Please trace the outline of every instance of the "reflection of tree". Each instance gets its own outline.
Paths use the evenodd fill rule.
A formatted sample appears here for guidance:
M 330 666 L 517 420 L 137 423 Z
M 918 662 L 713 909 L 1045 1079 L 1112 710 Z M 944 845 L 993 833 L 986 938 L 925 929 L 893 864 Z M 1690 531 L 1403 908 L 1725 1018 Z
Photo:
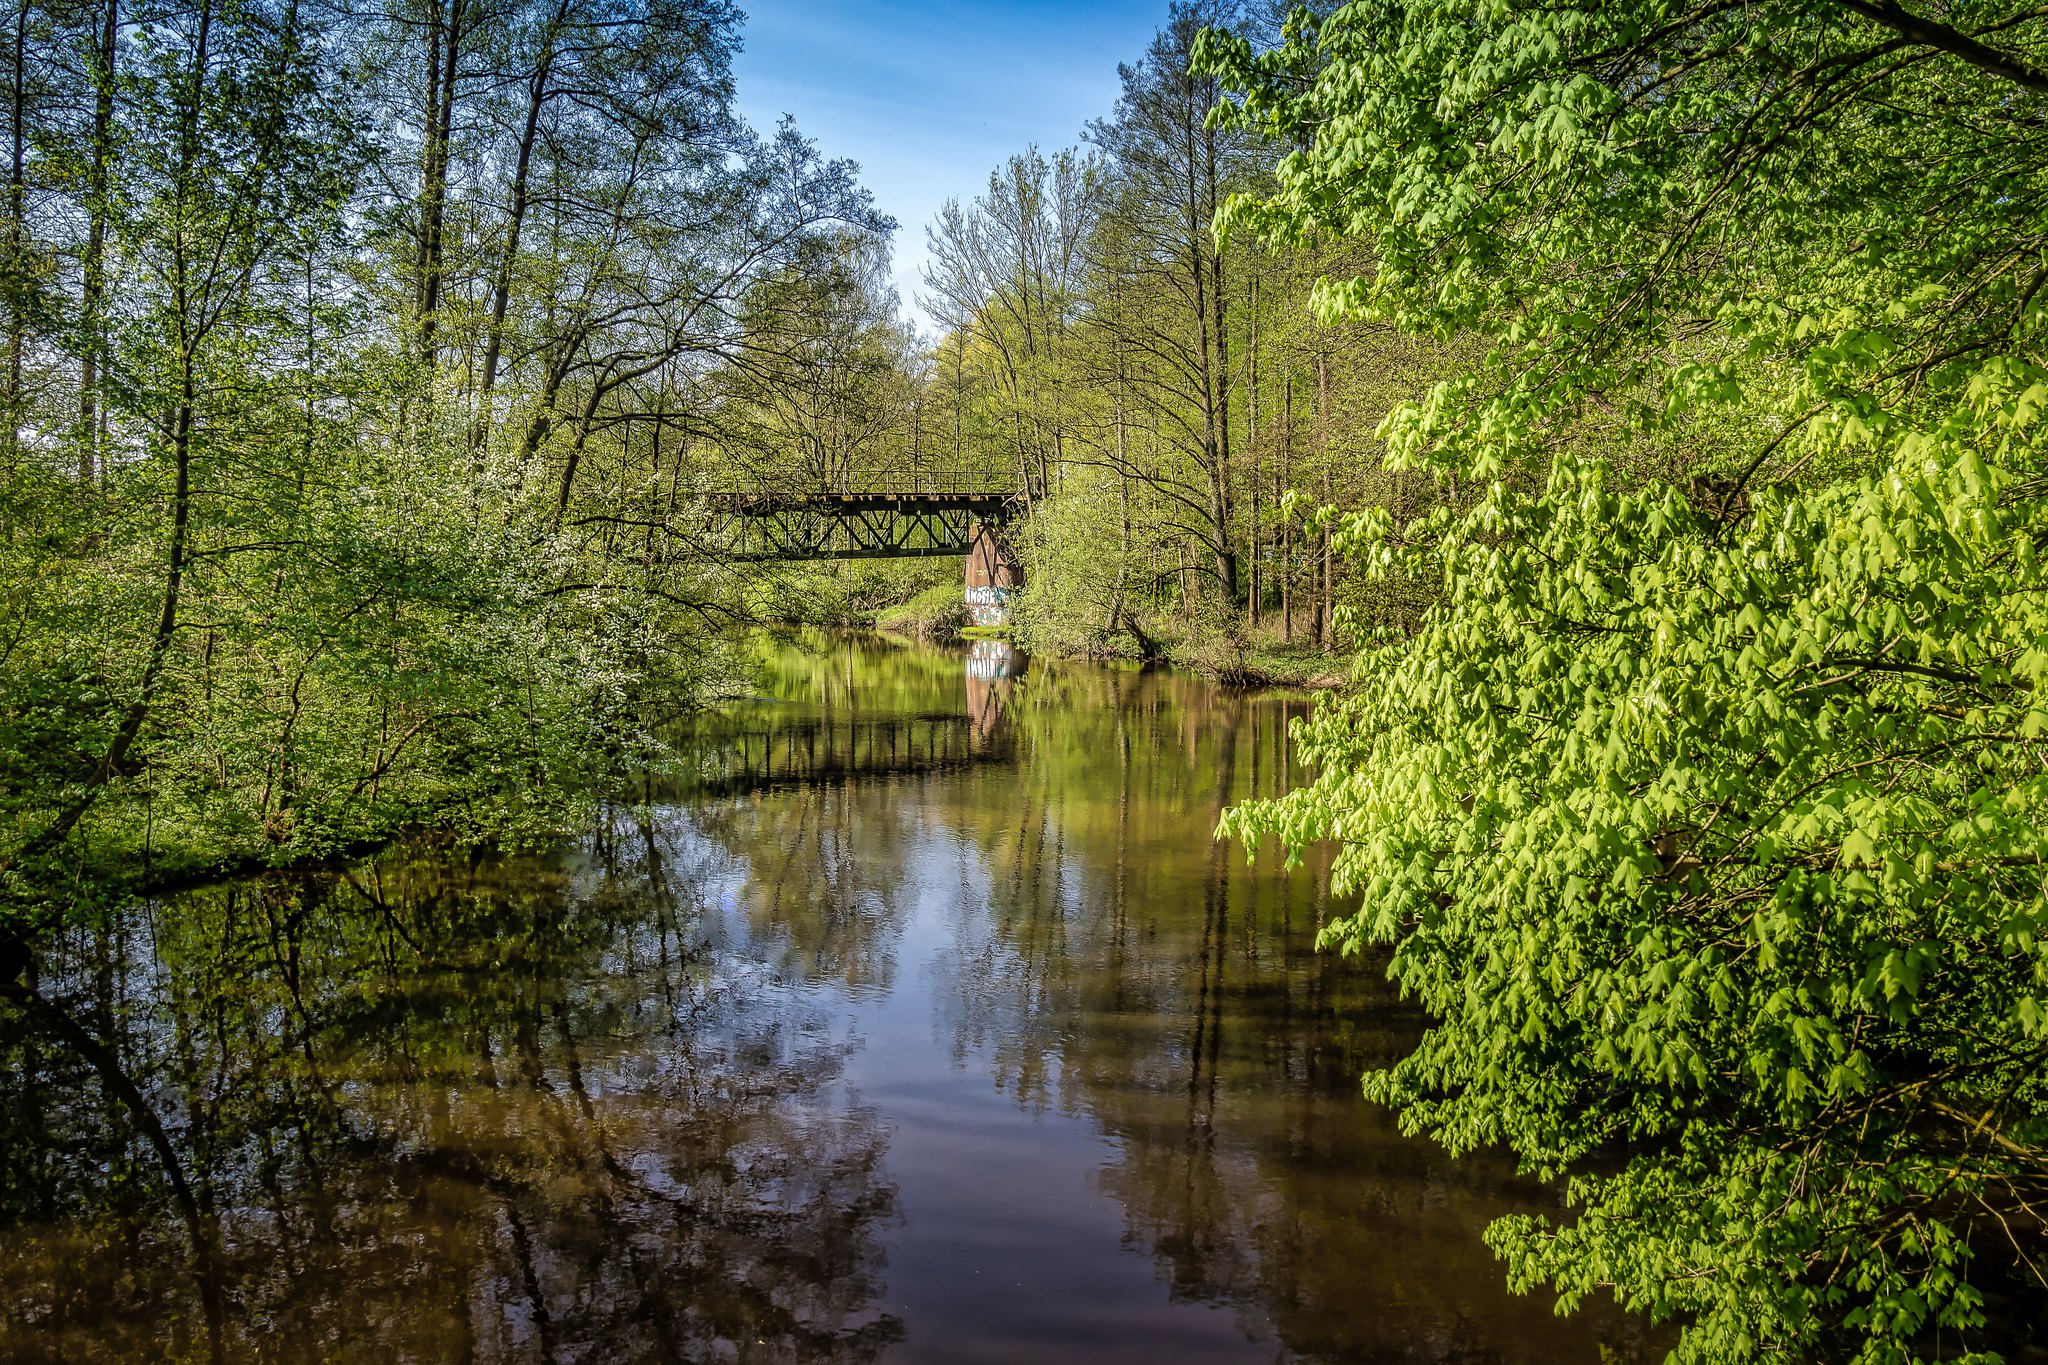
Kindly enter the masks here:
M 915 818 L 922 804 L 944 789 L 924 780 L 977 759 L 997 764 L 1003 781 L 1015 780 L 1000 722 L 1029 660 L 998 642 L 979 642 L 961 657 L 858 637 L 825 642 L 814 636 L 801 643 L 761 642 L 764 689 L 774 704 L 709 719 L 696 729 L 697 742 L 729 748 L 739 739 L 760 749 L 796 741 L 833 749 L 830 763 L 782 748 L 784 769 L 801 769 L 808 760 L 821 778 L 788 788 L 771 782 L 737 784 L 741 792 L 773 798 L 705 801 L 666 811 L 662 841 L 678 850 L 709 842 L 727 860 L 718 877 L 732 886 L 754 952 L 773 952 L 780 973 L 806 982 L 837 981 L 854 990 L 889 988 L 895 979 L 894 947 L 909 912 L 917 861 L 930 847 L 932 833 Z M 919 727 L 948 728 L 954 735 L 939 746 Z M 963 716 L 960 689 L 964 671 L 967 707 Z
M 958 714 L 959 657 L 874 636 L 835 637 L 818 632 L 800 632 L 788 637 L 762 636 L 756 642 L 759 682 L 763 696 L 784 702 L 796 702 L 828 715 L 856 712 L 866 714 Z
M 991 662 L 993 641 L 977 641 L 967 662 L 968 707 L 962 711 L 958 691 L 960 659 L 875 638 L 841 639 L 806 631 L 793 641 L 765 635 L 758 642 L 761 696 L 752 703 L 731 706 L 678 727 L 674 738 L 683 757 L 671 782 L 646 786 L 647 799 L 669 800 L 755 794 L 901 776 L 921 776 L 970 765 L 1008 762 L 1014 751 L 1002 738 L 1001 710 L 1025 657 L 1000 647 L 1006 662 Z
M 779 975 L 805 981 L 837 981 L 852 989 L 888 989 L 896 977 L 895 945 L 910 905 L 905 890 L 919 832 L 889 785 L 850 783 L 841 786 L 795 790 L 770 802 L 708 806 L 700 811 L 671 813 L 665 837 L 681 848 L 705 839 L 725 851 L 732 864 L 723 876 L 733 887 L 753 953 L 769 955 Z
M 1404 1138 L 1356 1097 L 1359 1073 L 1406 1052 L 1422 1022 L 1369 973 L 1313 952 L 1324 909 L 1316 875 L 1282 878 L 1205 837 L 1224 803 L 1286 780 L 1285 721 L 1297 706 L 1281 698 L 1231 696 L 1170 675 L 1050 669 L 1010 717 L 1029 756 L 1021 789 L 1007 805 L 975 799 L 969 774 L 955 816 L 976 845 L 989 882 L 961 906 L 940 981 L 957 1054 L 978 1054 L 1020 1103 L 1091 1116 L 1121 1153 L 1101 1179 L 1124 1209 L 1129 1240 L 1156 1256 L 1177 1298 L 1234 1303 L 1248 1334 L 1310 1359 L 1548 1361 L 1587 1347 L 1584 1327 L 1559 1324 L 1543 1302 L 1505 1300 L 1501 1269 L 1481 1242 L 1481 1229 L 1514 1202 L 1544 1198 L 1494 1160 L 1450 1161 L 1433 1145 Z M 1625 1357 L 1638 1352 L 1619 1321 L 1599 1324 Z
M 878 1174 L 885 1138 L 874 1116 L 830 1096 L 847 1043 L 786 1002 L 718 990 L 695 966 L 696 916 L 661 889 L 654 845 L 614 828 L 582 863 L 472 864 L 459 855 L 393 861 L 355 882 L 247 884 L 200 892 L 66 943 L 43 981 L 122 1064 L 177 1150 L 198 1207 L 219 1230 L 231 1356 L 279 1359 L 871 1359 L 898 1329 L 871 1308 L 892 1192 Z M 0 1354 L 12 1358 L 160 1359 L 203 1355 L 205 1338 L 166 1169 L 87 1059 L 54 1039 L 20 1006 L 0 1005 L 0 1212 L 13 1226 L 0 1244 Z

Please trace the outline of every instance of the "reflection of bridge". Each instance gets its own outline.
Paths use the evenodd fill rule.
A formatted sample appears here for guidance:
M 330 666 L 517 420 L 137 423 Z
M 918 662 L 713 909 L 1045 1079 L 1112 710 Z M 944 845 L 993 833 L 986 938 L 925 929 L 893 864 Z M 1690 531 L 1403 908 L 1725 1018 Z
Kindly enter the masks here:
M 732 524 L 734 534 L 726 556 L 742 561 L 842 559 L 967 555 L 985 529 L 1005 525 L 1022 510 L 1022 500 L 1010 494 L 910 492 L 821 493 L 817 492 L 712 494 L 706 501 L 715 516 Z
M 695 766 L 683 783 L 690 794 L 732 794 L 889 775 L 935 773 L 1010 759 L 1015 749 L 1003 722 L 1013 688 L 1028 666 L 1028 658 L 1002 640 L 977 640 L 964 660 L 965 713 L 947 711 L 864 716 L 857 712 L 835 715 L 747 709 L 711 719 L 687 744 Z
M 701 793 L 726 794 L 823 783 L 860 777 L 931 773 L 1007 758 L 1008 749 L 964 714 L 948 713 L 863 719 L 806 718 L 706 734 L 691 746 L 698 767 L 690 788 Z

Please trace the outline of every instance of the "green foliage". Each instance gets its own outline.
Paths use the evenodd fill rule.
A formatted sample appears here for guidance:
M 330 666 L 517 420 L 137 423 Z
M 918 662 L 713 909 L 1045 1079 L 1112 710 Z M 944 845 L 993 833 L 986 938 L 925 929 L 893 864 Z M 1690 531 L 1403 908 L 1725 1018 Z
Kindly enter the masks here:
M 1024 570 L 1024 584 L 1012 606 L 1023 639 L 1031 648 L 1064 654 L 1096 657 L 1129 648 L 1132 642 L 1122 636 L 1124 614 L 1131 609 L 1147 569 L 1158 557 L 1157 537 L 1133 515 L 1129 486 L 1103 472 L 1083 469 L 1066 479 L 1058 496 L 1045 502 L 1012 536 Z
M 1339 843 L 1335 877 L 1361 907 L 1326 933 L 1333 946 L 1395 943 L 1391 971 L 1439 1021 L 1412 1058 L 1367 1078 L 1367 1090 L 1458 1151 L 1499 1143 L 1544 1175 L 1569 1173 L 1573 1220 L 1506 1219 L 1489 1234 L 1516 1285 L 1555 1284 L 1568 1306 L 1598 1287 L 1682 1329 L 1681 1361 L 1992 1359 L 2026 1339 L 2026 1297 L 2041 1301 L 2048 1154 L 2048 951 L 2044 930 L 2048 477 L 2037 435 L 2048 388 L 2040 296 L 2048 234 L 2038 19 L 1967 2 L 1908 25 L 1891 6 L 1614 4 L 1580 9 L 1411 2 L 1298 15 L 1273 51 L 1211 33 L 1197 55 L 1244 96 L 1220 115 L 1291 142 L 1271 195 L 1235 202 L 1223 222 L 1280 243 L 1340 232 L 1371 249 L 1369 269 L 1317 287 L 1323 314 L 1492 339 L 1491 360 L 1387 419 L 1389 468 L 1434 473 L 1443 504 L 1419 515 L 1383 505 L 1346 516 L 1340 543 L 1373 573 L 1442 583 L 1415 630 L 1361 654 L 1354 689 L 1303 734 L 1317 782 L 1225 820 L 1235 834 Z
M 1336 876 L 1362 907 L 1327 933 L 1335 947 L 1397 941 L 1392 973 L 1442 1020 L 1411 1058 L 1368 1079 L 1368 1091 L 1459 1151 L 1504 1143 L 1550 1175 L 1620 1142 L 1639 1153 L 1621 1175 L 1580 1175 L 1571 1191 L 1587 1211 L 1562 1234 L 1523 1220 L 1494 1230 L 1520 1284 L 1551 1279 L 1572 1298 L 1604 1283 L 1658 1316 L 1695 1315 L 1686 1358 L 1723 1359 L 1743 1340 L 1770 1354 L 1810 1351 L 1831 1323 L 1861 1333 L 1868 1359 L 1892 1359 L 1927 1325 L 1975 1326 L 1978 1296 L 1960 1276 L 1972 1242 L 1998 1236 L 1988 1216 L 2035 1180 L 2048 1126 L 2048 959 L 2041 888 L 2043 779 L 2044 575 L 2029 543 L 2048 526 L 2042 499 L 1994 508 L 1991 487 L 1914 468 L 1767 501 L 1740 531 L 1721 537 L 1670 489 L 1615 492 L 1600 469 L 1563 459 L 1540 496 L 1497 490 L 1472 511 L 1437 525 L 1447 595 L 1411 643 L 1364 654 L 1354 689 L 1307 728 L 1302 753 L 1324 776 L 1294 796 L 1233 813 L 1232 831 L 1341 844 Z M 1359 517 L 1352 533 L 1377 546 L 1375 518 Z
M 949 588 L 957 599 L 963 592 L 960 560 L 950 557 L 747 564 L 735 577 L 730 596 L 739 617 L 798 626 L 846 628 L 876 624 L 880 616 L 909 602 L 931 602 L 929 594 Z
M 875 625 L 885 630 L 908 633 L 923 639 L 940 640 L 956 638 L 969 622 L 964 585 L 955 577 L 926 588 L 907 601 L 884 609 L 876 615 Z
M 1270 184 L 1271 156 L 1250 131 L 1203 124 L 1222 87 L 1189 67 L 1192 44 L 1206 25 L 1248 35 L 1266 31 L 1268 9 L 1236 0 L 1174 2 L 1139 59 L 1120 67 L 1116 107 L 1088 125 L 1085 147 L 1046 155 L 1034 147 L 1008 159 L 971 203 L 950 202 L 930 230 L 929 303 L 946 329 L 926 375 L 923 432 L 947 463 L 979 482 L 1029 493 L 1032 523 L 1018 537 L 1030 562 L 1022 623 L 1040 647 L 1085 654 L 1143 649 L 1136 631 L 1157 642 L 1181 637 L 1222 673 L 1240 673 L 1244 639 L 1270 633 L 1281 648 L 1334 649 L 1340 608 L 1366 630 L 1410 627 L 1430 589 L 1412 580 L 1367 582 L 1328 552 L 1326 528 L 1289 507 L 1290 490 L 1310 491 L 1325 501 L 1384 502 L 1412 514 L 1437 498 L 1427 474 L 1382 471 L 1379 423 L 1389 409 L 1463 366 L 1470 338 L 1445 343 L 1350 319 L 1315 320 L 1307 304 L 1319 274 L 1357 269 L 1369 256 L 1354 243 L 1321 231 L 1281 244 L 1213 234 L 1212 214 L 1233 193 Z
M 893 438 L 912 382 L 884 280 L 887 230 L 846 162 L 827 160 L 789 124 L 758 137 L 731 110 L 738 13 L 721 0 L 494 6 L 412 0 L 374 16 L 268 0 L 22 10 L 35 83 L 14 85 L 15 164 L 30 166 L 0 250 L 6 365 L 0 375 L 0 905 L 0 945 L 74 920 L 140 885 L 237 866 L 320 858 L 428 820 L 515 842 L 556 828 L 582 812 L 610 773 L 661 757 L 660 726 L 729 674 L 716 629 L 746 614 L 749 586 L 705 539 L 700 495 L 745 479 L 834 479 Z M 767 451 L 764 469 L 734 459 L 734 449 Z

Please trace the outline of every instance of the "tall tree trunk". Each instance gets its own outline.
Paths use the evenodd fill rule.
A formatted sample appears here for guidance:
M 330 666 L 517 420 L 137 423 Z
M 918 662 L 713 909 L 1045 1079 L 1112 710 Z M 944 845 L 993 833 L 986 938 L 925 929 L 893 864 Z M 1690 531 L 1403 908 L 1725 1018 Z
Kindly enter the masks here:
M 1326 509 L 1332 502 L 1333 492 L 1329 436 L 1328 364 L 1326 356 L 1319 353 L 1316 360 L 1317 370 L 1318 438 L 1322 467 L 1322 504 Z M 1318 615 L 1320 646 L 1326 650 L 1334 649 L 1334 569 L 1332 536 L 1326 525 L 1321 534 L 1321 590 Z
M 572 325 L 571 330 L 558 340 L 555 351 L 549 356 L 542 383 L 521 447 L 519 475 L 523 487 L 525 473 L 554 426 L 554 407 L 583 342 L 582 332 Z
M 1283 640 L 1291 644 L 1293 636 L 1293 604 L 1292 587 L 1295 574 L 1292 517 L 1283 519 L 1281 526 L 1281 549 L 1280 606 L 1283 622 Z M 1276 505 L 1279 500 L 1281 486 L 1291 487 L 1292 422 L 1293 375 L 1291 369 L 1284 372 L 1280 464 L 1276 477 Z
M 579 418 L 560 482 L 554 520 L 554 530 L 558 533 L 562 529 L 571 500 L 574 482 L 591 427 L 604 397 L 610 389 L 601 377 L 594 381 L 590 395 Z
M 479 386 L 479 439 L 487 429 L 491 401 L 499 366 L 513 273 L 516 266 L 525 218 L 530 201 L 530 174 L 532 155 L 546 101 L 554 57 L 557 29 L 567 10 L 559 6 L 546 36 L 544 48 L 529 85 L 529 99 L 515 162 L 504 245 L 493 289 L 491 313 Z
M 1259 410 L 1258 331 L 1259 313 L 1259 273 L 1255 267 L 1247 271 L 1248 281 L 1247 347 L 1248 413 L 1247 445 L 1250 462 L 1249 487 L 1251 502 L 1248 541 L 1250 552 L 1248 599 L 1251 625 L 1255 628 L 1259 625 L 1262 593 L 1260 522 L 1261 493 L 1258 436 Z
M 444 274 L 444 225 L 458 66 L 465 14 L 465 0 L 450 0 L 444 36 L 441 32 L 437 1 L 436 30 L 440 41 L 430 47 L 430 54 L 437 48 L 441 66 L 428 91 L 432 102 L 421 197 L 422 207 L 420 258 L 419 341 L 421 357 L 430 367 L 437 357 L 436 334 Z
M 17 865 L 52 849 L 69 834 L 125 763 L 155 702 L 178 627 L 183 575 L 188 559 L 188 541 L 191 488 L 190 457 L 195 392 L 187 356 L 181 396 L 172 416 L 171 441 L 174 469 L 171 532 L 168 545 L 164 595 L 137 692 L 125 709 L 108 749 L 86 778 L 84 789 L 6 865 Z
M 1215 422 L 1218 504 L 1218 571 L 1226 607 L 1234 612 L 1238 594 L 1237 556 L 1232 540 L 1232 519 L 1229 345 L 1226 324 L 1226 275 L 1223 255 L 1210 237 L 1207 255 L 1210 276 L 1208 294 L 1215 348 L 1213 409 Z M 1219 195 L 1215 133 L 1205 129 L 1201 144 L 1203 152 L 1203 222 L 1205 229 L 1213 219 Z
M 88 231 L 82 263 L 81 314 L 82 348 L 79 405 L 79 478 L 89 483 L 103 464 L 101 430 L 104 419 L 99 393 L 106 353 L 105 296 L 105 254 L 109 215 L 109 165 L 118 50 L 119 0 L 105 0 L 92 75 L 95 97 L 90 137 L 87 193 Z
M 85 779 L 84 787 L 58 815 L 16 853 L 7 866 L 18 865 L 55 847 L 71 832 L 124 764 L 154 706 L 179 627 L 183 577 L 189 558 L 192 441 L 199 387 L 197 342 L 186 236 L 187 193 L 198 154 L 200 113 L 208 64 L 213 0 L 201 0 L 197 16 L 190 85 L 181 111 L 180 150 L 174 181 L 172 272 L 173 317 L 179 368 L 178 388 L 164 422 L 173 468 L 171 514 L 162 603 L 136 692 L 125 709 L 107 750 Z
M 1113 415 L 1113 428 L 1119 500 L 1119 534 L 1117 568 L 1112 590 L 1112 606 L 1109 629 L 1114 632 L 1125 613 L 1126 581 L 1130 555 L 1131 521 L 1130 517 L 1125 394 L 1125 355 L 1120 345 L 1116 350 L 1117 376 Z
M 7 444 L 10 454 L 16 452 L 21 422 L 25 344 L 25 298 L 29 275 L 25 254 L 27 111 L 28 92 L 26 67 L 28 43 L 29 0 L 17 0 L 16 22 L 13 35 L 10 89 L 11 152 L 7 210 L 7 287 L 9 308 L 8 373 L 6 396 Z
M 420 111 L 421 151 L 420 228 L 415 242 L 414 287 L 416 309 L 424 293 L 424 283 L 428 266 L 428 246 L 426 202 L 429 188 L 435 180 L 436 144 L 434 132 L 438 124 L 442 63 L 443 26 L 440 0 L 428 0 L 431 13 L 427 26 L 427 49 L 424 69 L 426 88 Z
M 1227 610 L 1234 609 L 1236 596 L 1235 563 L 1229 547 L 1225 414 L 1220 400 L 1227 380 L 1220 370 L 1225 352 L 1215 330 L 1221 315 L 1213 295 L 1220 282 L 1220 263 L 1209 245 L 1209 218 L 1203 214 L 1205 183 L 1213 193 L 1213 164 L 1208 166 L 1206 183 L 1199 115 L 1191 99 L 1184 112 L 1185 161 L 1183 214 L 1187 260 L 1193 287 L 1197 327 L 1197 351 L 1203 427 L 1203 461 L 1207 478 L 1211 534 L 1208 538 L 1217 584 Z
M 1206 480 L 1211 533 L 1208 538 L 1219 586 L 1226 582 L 1223 479 L 1217 430 L 1216 390 L 1210 314 L 1207 295 L 1208 275 L 1198 233 L 1193 166 L 1191 157 L 1187 203 L 1189 266 L 1194 287 L 1197 330 L 1197 361 L 1202 422 L 1203 467 Z

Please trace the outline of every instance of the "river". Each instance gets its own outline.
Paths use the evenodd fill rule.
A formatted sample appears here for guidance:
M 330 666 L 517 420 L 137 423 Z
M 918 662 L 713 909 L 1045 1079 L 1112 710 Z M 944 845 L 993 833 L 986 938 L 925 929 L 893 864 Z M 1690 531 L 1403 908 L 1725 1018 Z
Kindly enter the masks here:
M 691 771 L 644 788 L 561 849 L 510 855 L 416 840 L 342 873 L 249 879 L 169 896 L 64 935 L 41 964 L 42 1009 L 0 1003 L 0 1359 L 58 1361 L 1230 1361 L 1599 1362 L 1655 1358 L 1644 1328 L 1605 1309 L 1559 1320 L 1544 1296 L 1512 1297 L 1480 1233 L 1496 1215 L 1558 1204 L 1499 1157 L 1451 1159 L 1360 1097 L 1359 1073 L 1403 1055 L 1424 1023 L 1367 963 L 1316 954 L 1313 942 L 1334 907 L 1315 862 L 1291 874 L 1209 837 L 1226 803 L 1298 780 L 1286 731 L 1305 699 L 1223 691 L 1177 674 L 1024 659 L 995 642 L 943 651 L 857 636 L 762 641 L 762 699 L 728 706 L 677 736 Z

